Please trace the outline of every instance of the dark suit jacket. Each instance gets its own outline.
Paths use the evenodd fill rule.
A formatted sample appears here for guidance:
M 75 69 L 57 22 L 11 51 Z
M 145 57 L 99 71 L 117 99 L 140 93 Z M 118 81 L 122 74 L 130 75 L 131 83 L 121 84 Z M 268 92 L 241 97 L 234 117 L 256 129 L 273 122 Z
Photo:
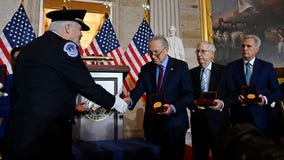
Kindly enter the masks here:
M 277 76 L 272 64 L 268 62 L 256 58 L 254 63 L 252 76 L 250 84 L 254 84 L 257 85 L 259 93 L 267 97 L 268 105 L 263 106 L 253 105 L 246 107 L 247 108 L 242 107 L 236 102 L 234 106 L 232 106 L 232 119 L 233 123 L 241 121 L 242 117 L 242 111 L 245 109 L 249 109 L 251 112 L 253 120 L 257 128 L 262 129 L 268 129 L 271 125 L 271 118 L 270 111 L 271 109 L 270 104 L 280 98 L 282 94 L 279 84 L 277 80 Z M 236 92 L 237 95 L 241 94 L 241 86 L 246 86 L 245 74 L 244 71 L 244 64 L 243 59 L 239 59 L 232 62 L 227 65 L 228 75 L 232 77 L 232 81 L 230 82 L 231 92 Z
M 225 105 L 222 112 L 210 109 L 206 110 L 196 110 L 193 105 L 190 106 L 191 112 L 191 121 L 192 131 L 193 137 L 200 135 L 200 138 L 204 138 L 204 136 L 212 137 L 211 141 L 215 142 L 219 141 L 223 136 L 225 131 L 228 126 L 229 122 L 228 103 L 229 103 L 226 99 L 226 95 L 229 95 L 226 91 L 226 70 L 225 66 L 213 63 L 212 64 L 209 86 L 209 91 L 217 91 L 218 98 L 224 101 Z M 200 84 L 201 80 L 200 79 L 201 65 L 190 70 L 192 78 L 192 82 L 194 87 L 194 99 L 200 98 L 202 93 Z M 205 132 L 209 130 L 211 132 Z M 203 131 L 205 133 L 199 133 Z
M 174 131 L 178 134 L 179 133 L 184 136 L 185 133 L 189 127 L 188 117 L 187 112 L 187 108 L 191 103 L 193 99 L 193 92 L 190 73 L 186 62 L 179 60 L 170 57 L 165 71 L 163 84 L 160 92 L 165 92 L 167 96 L 167 103 L 174 105 L 176 109 L 176 113 L 170 116 L 157 115 L 153 115 L 145 114 L 144 119 L 144 129 L 146 138 L 155 134 L 165 134 L 163 133 L 157 133 L 157 129 L 162 127 L 166 131 Z M 138 101 L 144 92 L 147 97 L 146 108 L 149 107 L 149 95 L 152 94 L 157 93 L 156 78 L 156 66 L 153 62 L 149 62 L 141 68 L 141 71 L 135 88 L 131 91 L 130 95 L 134 105 L 133 104 L 133 108 Z

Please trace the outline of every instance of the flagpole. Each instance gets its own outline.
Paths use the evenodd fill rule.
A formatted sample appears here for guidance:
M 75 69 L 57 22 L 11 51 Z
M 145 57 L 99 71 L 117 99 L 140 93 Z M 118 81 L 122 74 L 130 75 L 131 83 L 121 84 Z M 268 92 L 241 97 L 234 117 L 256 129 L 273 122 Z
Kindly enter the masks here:
M 63 0 L 63 5 L 62 3 L 63 8 L 68 9 L 66 2 L 70 3 L 70 0 Z
M 26 12 L 26 10 L 24 4 L 24 0 L 21 0 L 21 5 L 22 5 L 25 12 Z
M 144 18 L 149 25 L 148 11 L 149 9 L 150 11 L 150 8 L 149 4 L 146 3 L 142 5 L 142 7 L 144 10 Z
M 110 2 L 107 1 L 109 0 L 105 0 L 103 3 L 104 7 L 105 5 L 106 10 L 106 14 L 110 15 L 110 12 L 109 14 L 108 8 L 112 7 L 111 6 Z

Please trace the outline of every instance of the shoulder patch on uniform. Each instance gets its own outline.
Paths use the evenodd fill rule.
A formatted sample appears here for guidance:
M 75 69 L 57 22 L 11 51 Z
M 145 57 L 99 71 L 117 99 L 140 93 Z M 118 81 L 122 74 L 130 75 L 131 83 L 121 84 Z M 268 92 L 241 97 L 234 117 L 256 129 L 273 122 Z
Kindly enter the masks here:
M 78 51 L 75 44 L 72 42 L 68 42 L 64 45 L 63 49 L 67 54 L 68 56 L 74 58 L 78 56 Z

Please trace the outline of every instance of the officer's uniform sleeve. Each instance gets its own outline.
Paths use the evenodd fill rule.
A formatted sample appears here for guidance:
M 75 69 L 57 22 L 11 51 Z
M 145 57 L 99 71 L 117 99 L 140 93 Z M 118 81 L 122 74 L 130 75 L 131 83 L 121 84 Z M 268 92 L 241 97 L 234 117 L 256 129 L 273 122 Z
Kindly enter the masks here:
M 85 65 L 81 59 L 77 45 L 73 42 L 67 41 L 62 47 L 60 51 L 58 51 L 58 55 L 56 55 L 55 65 L 55 69 L 61 77 L 75 92 L 79 92 L 82 95 L 90 100 L 91 100 L 107 109 L 109 109 L 114 106 L 115 101 L 115 97 L 103 88 L 102 86 L 95 83 L 88 70 Z

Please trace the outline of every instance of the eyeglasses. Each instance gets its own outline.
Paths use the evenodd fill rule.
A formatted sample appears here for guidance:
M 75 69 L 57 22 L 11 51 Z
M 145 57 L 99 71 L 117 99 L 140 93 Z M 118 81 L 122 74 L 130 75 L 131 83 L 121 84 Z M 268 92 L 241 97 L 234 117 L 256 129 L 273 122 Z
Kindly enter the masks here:
M 152 51 L 150 49 L 148 53 L 151 55 L 159 56 L 164 50 L 166 47 L 164 47 L 159 53 L 158 50 Z
M 197 49 L 195 52 L 196 54 L 200 53 L 204 54 L 210 50 Z
M 252 48 L 254 46 L 250 45 L 244 45 L 243 43 L 242 48 L 248 47 L 246 48 Z

